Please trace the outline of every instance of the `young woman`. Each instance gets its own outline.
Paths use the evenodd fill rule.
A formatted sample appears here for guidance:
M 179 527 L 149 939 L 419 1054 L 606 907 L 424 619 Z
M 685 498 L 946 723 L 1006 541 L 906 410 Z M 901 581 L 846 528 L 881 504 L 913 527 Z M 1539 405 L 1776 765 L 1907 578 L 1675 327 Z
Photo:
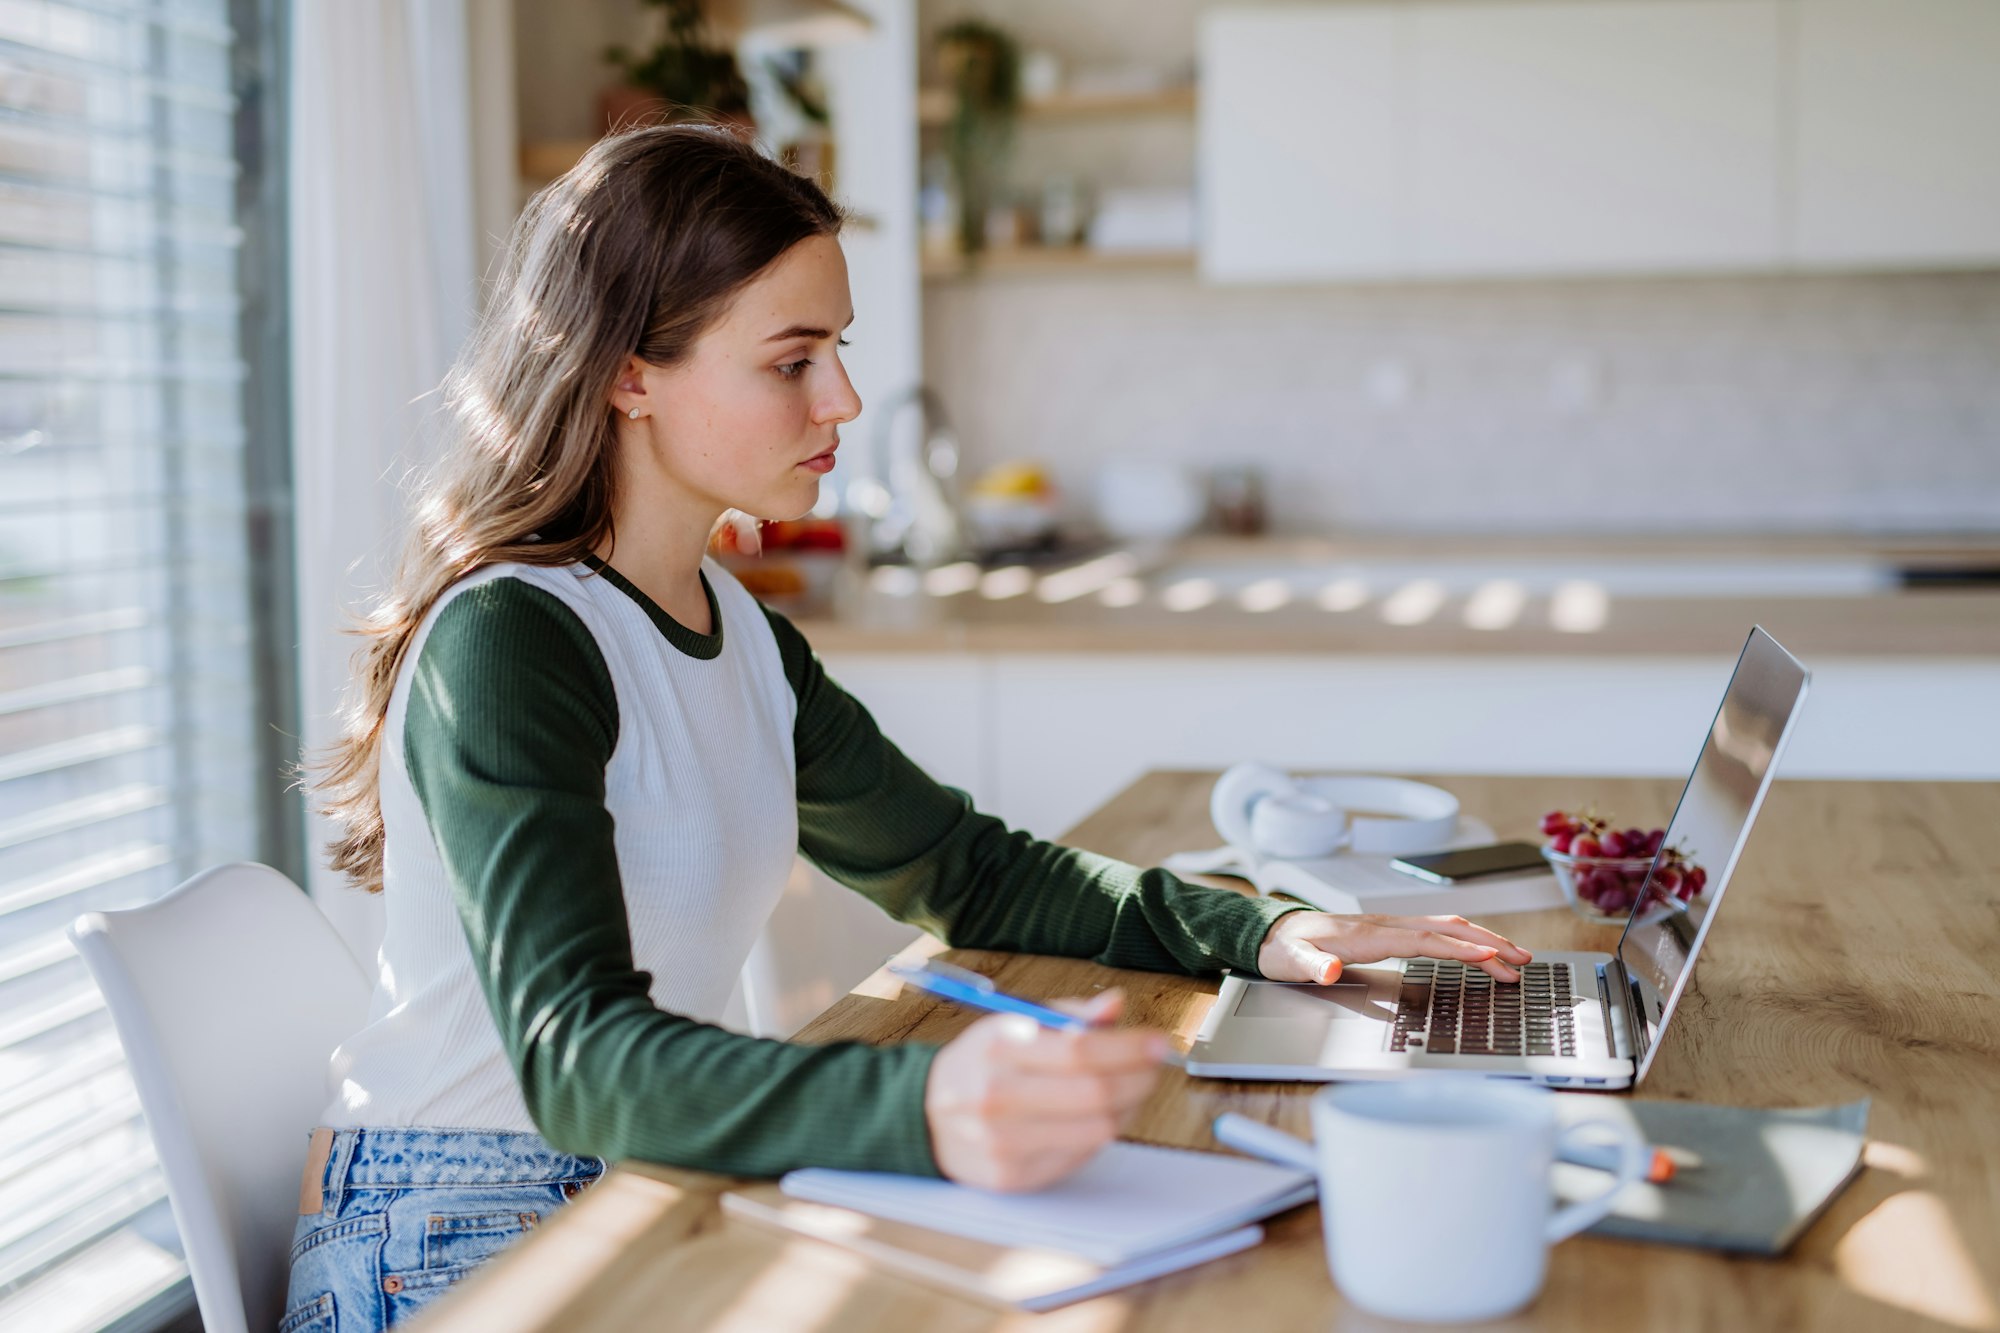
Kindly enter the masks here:
M 1088 1005 L 1092 1031 L 1056 1034 L 989 1017 L 944 1046 L 797 1045 L 738 1036 L 712 1025 L 799 852 L 904 920 L 960 945 L 1091 957 L 1112 966 L 1202 973 L 1230 966 L 1288 980 L 1327 980 L 1345 963 L 1415 955 L 1465 959 L 1509 980 L 1527 953 L 1460 919 L 1339 918 L 1205 888 L 1014 833 L 921 773 L 825 673 L 801 635 L 703 556 L 725 510 L 778 519 L 807 512 L 834 463 L 839 427 L 862 409 L 836 351 L 853 317 L 835 207 L 817 188 L 714 129 L 658 126 L 605 140 L 525 209 L 489 313 L 448 385 L 459 437 L 422 490 L 415 533 L 397 579 L 368 622 L 348 728 L 319 788 L 343 832 L 333 863 L 386 900 L 387 926 L 369 1021 L 333 1054 L 330 1103 L 308 1153 L 284 1330 L 378 1330 L 406 1317 L 624 1157 L 758 1176 L 808 1164 L 934 1174 L 1000 1189 L 1033 1189 L 1071 1172 L 1113 1137 L 1153 1084 L 1165 1035 L 1118 1027 L 1115 994 Z

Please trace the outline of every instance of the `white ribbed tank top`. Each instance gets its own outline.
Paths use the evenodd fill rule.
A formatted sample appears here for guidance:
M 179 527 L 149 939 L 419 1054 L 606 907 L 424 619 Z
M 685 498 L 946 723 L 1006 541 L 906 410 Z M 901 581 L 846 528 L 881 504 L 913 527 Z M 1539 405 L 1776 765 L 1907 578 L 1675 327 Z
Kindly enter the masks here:
M 783 892 L 797 847 L 793 695 L 772 629 L 751 596 L 711 560 L 704 565 L 723 628 L 722 651 L 710 661 L 690 657 L 668 641 L 638 602 L 586 566 L 497 565 L 481 569 L 449 588 L 426 618 L 402 664 L 385 719 L 379 779 L 385 834 L 384 887 L 386 923 L 367 1024 L 335 1050 L 329 1065 L 330 1103 L 322 1123 L 335 1128 L 424 1126 L 535 1131 L 486 1002 L 441 861 L 405 764 L 403 739 L 410 678 L 433 623 L 454 597 L 492 579 L 518 578 L 553 594 L 574 611 L 599 647 L 615 689 L 619 730 L 605 778 L 636 967 L 652 974 L 651 999 L 661 1009 L 712 1023 L 720 1016 L 753 943 Z

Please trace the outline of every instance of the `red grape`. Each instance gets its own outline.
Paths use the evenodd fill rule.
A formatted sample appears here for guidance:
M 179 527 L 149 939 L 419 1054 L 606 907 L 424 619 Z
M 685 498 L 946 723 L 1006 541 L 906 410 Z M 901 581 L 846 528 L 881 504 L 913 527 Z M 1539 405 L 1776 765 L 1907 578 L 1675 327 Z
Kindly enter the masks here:
M 1617 830 L 1610 830 L 1604 834 L 1601 840 L 1601 847 L 1604 856 L 1616 859 L 1622 859 L 1627 855 L 1628 849 L 1625 835 Z
M 1707 874 L 1704 868 L 1697 865 L 1689 867 L 1685 875 L 1685 883 L 1692 886 L 1692 893 L 1697 894 L 1703 890 L 1707 881 Z
M 1572 842 L 1571 851 L 1574 856 L 1585 858 L 1597 858 L 1603 854 L 1603 846 L 1597 838 L 1586 835 L 1577 838 Z
M 1558 835 L 1566 831 L 1574 832 L 1575 826 L 1570 817 L 1565 812 L 1558 810 L 1547 813 L 1541 822 L 1541 831 L 1546 835 Z
M 1613 915 L 1627 911 L 1632 904 L 1634 895 L 1629 891 L 1621 887 L 1601 894 L 1596 901 L 1597 908 L 1606 915 Z
M 1567 854 L 1572 850 L 1575 834 L 1570 831 L 1563 831 L 1556 834 L 1552 841 L 1552 847 L 1556 852 Z

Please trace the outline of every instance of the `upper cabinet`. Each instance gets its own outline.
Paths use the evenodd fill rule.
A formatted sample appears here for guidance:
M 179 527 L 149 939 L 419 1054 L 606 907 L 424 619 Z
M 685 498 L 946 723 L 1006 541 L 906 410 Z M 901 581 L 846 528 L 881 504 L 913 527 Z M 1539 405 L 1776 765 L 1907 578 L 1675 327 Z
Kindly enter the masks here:
M 1408 209 L 1415 269 L 1427 273 L 1641 272 L 1764 267 L 1781 257 L 1777 0 L 1649 0 L 1643 3 L 1569 3 L 1417 6 L 1398 10 L 1412 29 L 1405 87 L 1412 125 Z
M 1796 7 L 1797 256 L 1803 264 L 1833 266 L 1992 264 L 2000 260 L 2000 4 L 1993 0 L 1800 0 Z
M 1764 271 L 1793 267 L 1993 264 L 2000 252 L 2000 0 L 1483 0 L 1479 3 L 1352 4 L 1213 11 L 1201 27 L 1202 271 L 1217 280 L 1282 281 L 1309 278 Z
M 1389 8 L 1358 6 L 1307 10 L 1211 11 L 1203 20 L 1198 140 L 1201 261 L 1205 275 L 1226 280 L 1332 278 L 1390 272 L 1403 264 L 1406 229 L 1401 207 L 1397 118 L 1400 23 Z

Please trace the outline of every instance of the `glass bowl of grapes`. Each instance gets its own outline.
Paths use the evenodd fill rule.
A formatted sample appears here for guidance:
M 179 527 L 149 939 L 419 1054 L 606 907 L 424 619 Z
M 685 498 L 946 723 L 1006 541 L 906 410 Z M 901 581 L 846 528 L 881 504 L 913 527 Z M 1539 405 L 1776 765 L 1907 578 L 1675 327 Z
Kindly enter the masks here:
M 1708 872 L 1691 862 L 1678 847 L 1663 849 L 1665 829 L 1615 828 L 1612 820 L 1593 812 L 1550 811 L 1540 827 L 1549 841 L 1541 853 L 1551 866 L 1570 907 L 1587 920 L 1622 925 L 1642 891 L 1662 904 L 1671 897 L 1685 904 L 1703 896 Z M 1648 877 L 1657 856 L 1660 865 L 1649 886 Z

